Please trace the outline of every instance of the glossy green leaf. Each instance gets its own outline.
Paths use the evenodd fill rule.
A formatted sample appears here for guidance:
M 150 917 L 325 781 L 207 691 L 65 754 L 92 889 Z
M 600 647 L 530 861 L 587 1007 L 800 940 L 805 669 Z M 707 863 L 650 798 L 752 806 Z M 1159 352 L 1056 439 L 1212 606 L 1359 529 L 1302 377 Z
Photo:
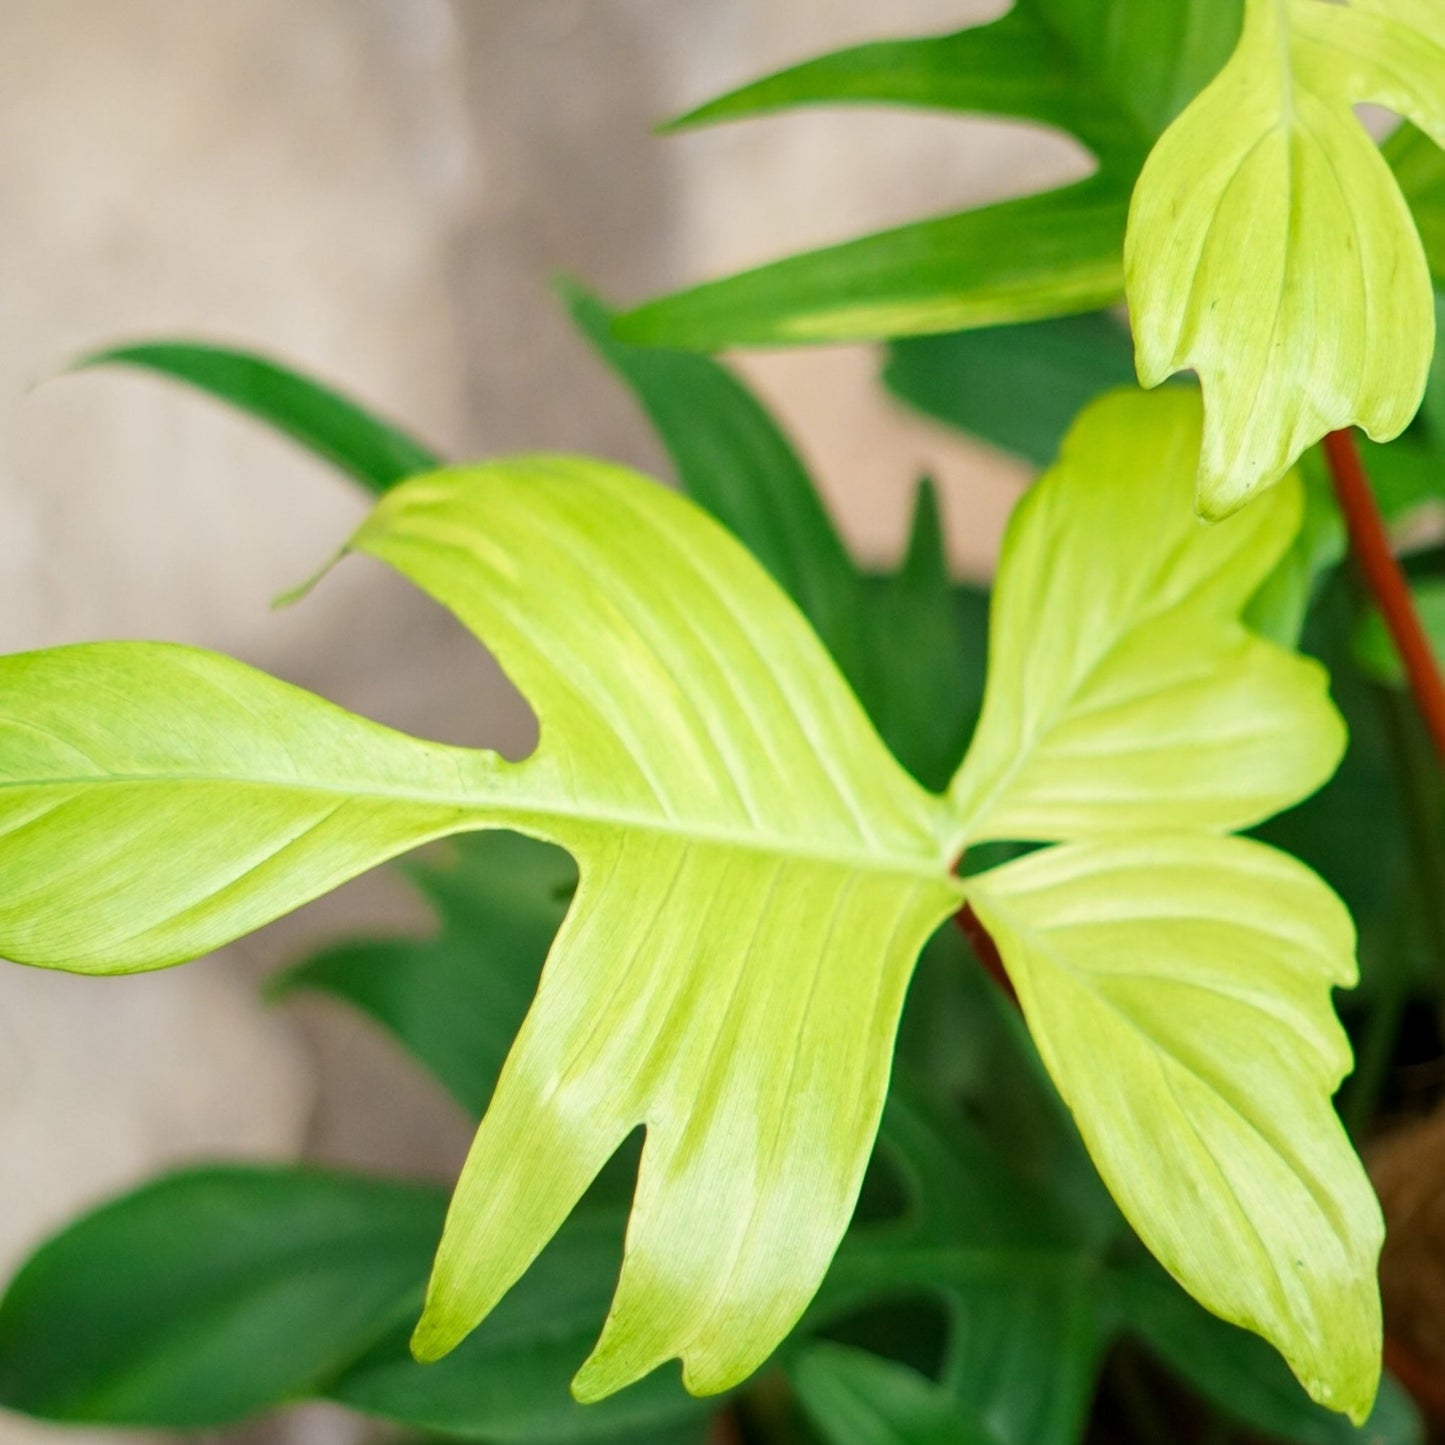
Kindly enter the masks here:
M 1381 614 L 1372 608 L 1364 617 L 1354 639 L 1354 658 L 1368 676 L 1388 687 L 1402 688 L 1408 685 L 1404 668 Z M 1445 582 L 1436 580 L 1420 583 L 1413 588 L 1416 608 L 1437 659 L 1445 663 Z
M 802 1405 L 830 1445 L 999 1445 L 995 1437 L 941 1388 L 913 1370 L 862 1351 L 834 1345 L 818 1345 L 806 1351 L 789 1373 Z
M 532 1441 L 555 1445 L 595 1441 L 629 1445 L 656 1445 L 676 1439 L 701 1442 L 711 1408 L 687 1395 L 673 1372 L 659 1372 L 612 1399 L 584 1406 L 571 1397 L 567 1383 L 592 1341 L 606 1312 L 622 1256 L 626 1209 L 583 1209 L 558 1232 L 519 1286 L 452 1356 L 433 1364 L 420 1365 L 410 1355 L 407 1330 L 394 1331 L 329 1387 L 328 1397 L 364 1413 L 451 1437 L 481 1439 L 501 1445 Z
M 1126 1327 L 1227 1419 L 1275 1440 L 1296 1445 L 1424 1445 L 1424 1429 L 1418 1413 L 1403 1390 L 1387 1375 L 1370 1418 L 1361 1427 L 1308 1401 L 1281 1361 L 1261 1340 L 1201 1310 L 1153 1267 L 1135 1264 L 1120 1270 L 1111 1283 Z
M 434 1189 L 322 1173 L 260 1168 L 214 1168 L 164 1177 L 72 1224 L 30 1257 L 0 1302 L 0 1406 L 55 1420 L 192 1428 L 221 1424 L 320 1389 L 416 1309 L 446 1198 Z
M 1065 446 L 1058 466 L 1016 507 L 1006 539 L 1007 570 L 995 590 L 990 648 L 993 662 L 979 731 L 951 790 L 965 840 L 1049 840 L 1131 830 L 1232 829 L 1250 825 L 1313 792 L 1333 771 L 1346 741 L 1321 669 L 1249 634 L 1238 616 L 1298 532 L 1301 502 L 1297 481 L 1225 527 L 1204 528 L 1188 505 L 1189 484 L 1200 446 L 1200 398 L 1178 388 L 1147 399 L 1137 392 L 1113 394 L 1086 411 Z
M 441 463 L 435 453 L 411 436 L 323 384 L 268 359 L 249 352 L 192 342 L 161 341 L 114 348 L 93 354 L 78 364 L 81 368 L 118 364 L 141 368 L 184 383 L 263 420 L 340 468 L 373 492 L 382 493 L 406 477 L 433 470 Z
M 1029 120 L 1073 133 L 1100 159 L 1099 173 L 1079 185 L 901 228 L 777 263 L 649 303 L 620 319 L 618 333 L 638 343 L 716 350 L 729 346 L 881 338 L 1028 321 L 1112 304 L 1122 291 L 1121 250 L 1129 194 L 1148 146 L 1178 110 L 1221 65 L 1239 32 L 1240 0 L 1183 0 L 1166 7 L 1149 0 L 1109 0 L 1101 17 L 1098 0 L 1021 0 L 998 21 L 950 34 L 856 47 L 788 69 L 696 109 L 675 124 L 692 125 L 820 103 L 892 103 Z
M 884 380 L 894 394 L 922 412 L 1042 467 L 1052 462 L 1076 414 L 1102 393 L 1134 382 L 1133 346 L 1126 329 L 1105 312 L 1021 325 L 1005 326 L 899 341 L 890 346 Z
M 534 994 L 542 964 L 575 888 L 576 868 L 566 853 L 515 833 L 491 832 L 456 839 L 449 860 L 409 863 L 405 873 L 435 911 L 439 926 L 434 936 L 356 939 L 329 947 L 282 976 L 272 988 L 279 995 L 298 990 L 320 991 L 342 998 L 383 1025 L 438 1078 L 467 1111 L 479 1119 L 492 1093 L 503 1062 Z
M 1425 256 L 1408 207 L 1389 167 L 1350 107 L 1374 101 L 1406 114 L 1445 143 L 1445 19 L 1433 0 L 1356 0 L 1345 6 L 1318 0 L 1249 0 L 1243 38 L 1227 68 L 1165 134 L 1142 171 L 1131 211 L 1126 264 L 1141 381 L 1148 387 L 1187 367 L 1199 372 L 1209 408 L 1198 481 L 1198 506 L 1206 517 L 1223 517 L 1284 475 L 1307 447 L 1331 431 L 1357 424 L 1379 441 L 1402 433 L 1419 408 L 1435 340 L 1433 296 Z
M 1330 988 L 1354 983 L 1353 929 L 1342 905 L 1316 876 L 1287 856 L 1245 839 L 1162 834 L 1043 850 L 970 881 L 970 899 L 1000 948 L 1041 1052 L 1115 1198 L 1152 1252 L 1208 1309 L 1275 1342 L 1312 1397 L 1361 1421 L 1369 1413 L 1379 1378 L 1381 1325 L 1374 1267 L 1383 1233 L 1378 1204 L 1329 1099 L 1351 1064 L 1348 1044 L 1331 1008 Z
M 867 340 L 1024 321 L 1099 308 L 1119 300 L 1123 290 L 1122 250 L 1129 200 L 1128 181 L 1102 175 L 1063 189 L 913 224 L 782 261 L 642 305 L 617 320 L 616 333 L 631 343 L 716 351 L 729 347 Z

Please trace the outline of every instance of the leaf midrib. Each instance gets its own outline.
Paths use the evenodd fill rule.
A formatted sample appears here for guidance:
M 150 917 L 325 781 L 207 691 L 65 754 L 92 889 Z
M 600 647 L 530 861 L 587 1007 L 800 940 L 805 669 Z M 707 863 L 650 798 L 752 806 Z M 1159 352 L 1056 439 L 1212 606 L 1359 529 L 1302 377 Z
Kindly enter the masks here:
M 800 846 L 796 836 L 686 824 L 614 808 L 565 807 L 554 798 L 517 793 L 500 802 L 462 794 L 303 781 L 203 773 L 106 773 L 68 777 L 0 780 L 0 793 L 12 789 L 42 789 L 207 785 L 240 789 L 252 788 L 357 801 L 378 800 L 455 811 L 474 820 L 471 825 L 460 821 L 448 834 L 514 825 L 525 831 L 527 823 L 555 819 L 608 828 L 659 834 L 702 846 L 722 847 L 869 873 L 901 875 L 934 885 L 957 885 L 949 874 L 947 857 L 940 846 L 932 856 L 859 849 Z M 547 840 L 566 846 L 566 830 L 553 835 L 538 827 Z M 934 840 L 926 818 L 919 815 L 920 834 Z

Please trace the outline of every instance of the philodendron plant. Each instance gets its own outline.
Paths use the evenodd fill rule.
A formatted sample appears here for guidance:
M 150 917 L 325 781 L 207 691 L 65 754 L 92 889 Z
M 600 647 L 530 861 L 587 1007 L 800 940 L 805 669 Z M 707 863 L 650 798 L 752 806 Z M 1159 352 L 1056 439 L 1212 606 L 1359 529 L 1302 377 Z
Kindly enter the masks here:
M 1352 1060 L 1330 991 L 1357 983 L 1355 925 L 1330 882 L 1250 831 L 1324 787 L 1348 746 L 1325 670 L 1298 647 L 1342 548 L 1314 442 L 1353 422 L 1386 441 L 1427 411 L 1387 464 L 1398 516 L 1437 489 L 1431 272 L 1408 206 L 1350 106 L 1378 100 L 1445 140 L 1445 22 L 1433 0 L 1022 0 L 992 26 L 832 55 L 741 90 L 685 118 L 693 123 L 819 100 L 890 100 L 1017 115 L 1073 130 L 1100 158 L 1089 181 L 715 283 L 616 318 L 569 290 L 577 323 L 641 398 L 674 456 L 687 497 L 603 461 L 539 455 L 457 468 L 315 384 L 247 355 L 172 342 L 103 354 L 182 378 L 267 418 L 383 495 L 342 551 L 385 562 L 451 611 L 496 657 L 538 714 L 541 741 L 523 762 L 401 735 L 219 654 L 157 642 L 79 645 L 0 658 L 0 955 L 73 973 L 124 974 L 192 960 L 402 853 L 449 837 L 489 836 L 413 873 L 443 918 L 432 941 L 362 940 L 312 960 L 288 982 L 345 996 L 387 1026 L 481 1119 L 421 1301 L 416 1269 L 442 1221 L 432 1193 L 332 1176 L 204 1172 L 164 1181 L 85 1220 L 34 1255 L 0 1305 L 0 1403 L 57 1418 L 201 1426 L 316 1393 L 429 1430 L 488 1440 L 694 1439 L 699 1410 L 656 1371 L 675 1358 L 694 1397 L 746 1390 L 743 1426 L 758 1439 L 1061 1445 L 1080 1439 L 1105 1352 L 1133 1439 L 1158 1440 L 1159 1383 L 1130 1372 L 1139 1345 L 1227 1420 L 1291 1441 L 1418 1440 L 1410 1410 L 1381 1384 L 1380 1208 L 1332 1099 Z M 1009 523 L 988 613 L 985 681 L 980 596 L 948 581 L 932 489 L 922 486 L 909 557 L 893 578 L 858 572 L 781 433 L 725 370 L 679 348 L 981 328 L 1001 330 L 895 348 L 892 384 L 937 413 L 963 377 L 1020 375 L 997 438 L 1048 456 L 1059 407 L 1024 384 L 1034 364 L 1083 408 Z M 1429 719 L 1429 660 L 1411 645 L 1419 620 L 1333 441 L 1350 535 Z M 1118 323 L 1021 324 L 1115 302 L 1126 280 L 1143 382 L 1192 367 L 1203 386 L 1118 387 Z M 916 1317 L 878 1350 L 878 1302 L 919 1290 L 945 1299 L 950 1325 L 937 1349 Z M 946 958 L 965 933 L 1014 998 L 1029 1034 Z M 1322 1411 L 1305 1404 L 1255 1344 L 1210 1315 L 1269 1341 Z M 1427 206 L 1419 132 L 1391 143 Z M 784 1401 L 756 1373 L 776 1356 L 791 1382 Z M 577 1405 L 549 1395 L 565 1367 Z

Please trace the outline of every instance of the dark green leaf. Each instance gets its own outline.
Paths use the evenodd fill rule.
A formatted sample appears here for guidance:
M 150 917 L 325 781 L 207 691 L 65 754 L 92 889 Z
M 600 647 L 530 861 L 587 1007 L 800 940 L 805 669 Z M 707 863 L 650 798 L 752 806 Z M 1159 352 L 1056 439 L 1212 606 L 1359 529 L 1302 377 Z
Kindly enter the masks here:
M 1114 1287 L 1127 1328 L 1169 1365 L 1174 1372 L 1230 1420 L 1292 1445 L 1424 1445 L 1420 1417 L 1397 1386 L 1387 1376 L 1372 1418 L 1361 1428 L 1311 1402 L 1276 1352 L 1256 1336 L 1228 1324 L 1203 1310 L 1151 1261 L 1142 1261 L 1114 1276 Z
M 447 1203 L 444 1191 L 330 1174 L 273 1169 L 217 1168 L 165 1177 L 84 1217 L 40 1248 L 22 1268 L 0 1304 L 0 1405 L 48 1419 L 187 1428 L 225 1423 L 288 1399 L 315 1393 L 384 1334 L 414 1318 Z
M 903 1082 L 897 1080 L 885 1114 L 882 1144 L 903 1175 L 913 1207 L 902 1221 L 856 1228 L 846 1237 L 809 1319 L 821 1328 L 867 1301 L 890 1295 L 934 1297 L 946 1307 L 951 1325 L 941 1381 L 955 1399 L 987 1425 L 1004 1445 L 1073 1445 L 1086 1414 L 1107 1338 L 1095 1308 L 1098 1289 L 1096 1251 L 1056 1203 L 1015 1177 L 984 1136 L 961 1119 L 944 1121 Z
M 818 1345 L 806 1350 L 789 1372 L 803 1407 L 830 1445 L 998 1445 L 997 1437 L 943 1389 L 907 1366 L 890 1362 L 867 1352 L 834 1345 Z
M 380 493 L 409 476 L 435 469 L 441 464 L 436 454 L 412 437 L 324 385 L 263 357 L 239 350 L 188 342 L 166 341 L 113 348 L 88 356 L 78 364 L 82 368 L 118 363 L 143 368 L 190 385 L 268 423 L 350 475 L 373 492 Z
M 333 1398 L 356 1409 L 414 1427 L 493 1442 L 649 1441 L 700 1436 L 702 1423 L 717 1404 L 688 1397 L 675 1370 L 657 1372 L 602 1403 L 582 1406 L 572 1399 L 567 1384 L 591 1348 L 616 1284 L 626 1220 L 626 1208 L 614 1211 L 581 1211 L 563 1228 L 516 1287 L 460 1348 L 440 1362 L 419 1366 L 409 1354 L 406 1330 L 399 1330 L 348 1371 L 330 1390 Z
M 1132 179 L 1100 175 L 1068 188 L 913 224 L 779 262 L 652 301 L 618 318 L 615 330 L 628 342 L 711 351 L 732 347 L 880 339 L 1016 322 L 1097 309 L 1117 302 L 1123 291 L 1122 247 Z
M 1000 21 L 951 35 L 858 47 L 797 66 L 696 109 L 677 124 L 692 125 L 806 104 L 887 102 L 1030 119 L 1074 132 L 1100 159 L 1099 173 L 1081 185 L 906 227 L 785 261 L 649 303 L 621 319 L 618 330 L 630 341 L 701 349 L 903 336 L 1026 321 L 1096 309 L 1122 294 L 1122 241 L 1133 182 L 1155 137 L 1225 61 L 1240 31 L 1241 0 L 1185 0 L 1168 6 L 1137 0 L 1020 0 Z
M 928 788 L 941 791 L 960 763 L 981 708 L 987 644 L 988 594 L 979 588 L 955 586 L 950 577 L 937 495 L 932 483 L 924 479 L 918 489 L 908 550 L 898 573 L 875 581 L 865 622 L 872 635 L 870 653 L 873 665 L 860 694 L 879 730 L 901 762 Z
M 1133 347 L 1126 329 L 1109 313 L 1094 313 L 1021 325 L 1012 325 L 895 342 L 891 347 L 883 379 L 897 396 L 926 414 L 1043 467 L 1052 462 L 1067 429 L 1085 405 L 1106 390 L 1135 383 Z
M 1405 123 L 1381 147 L 1386 158 L 1392 167 L 1415 217 L 1432 271 L 1438 283 L 1445 283 L 1445 155 L 1426 135 L 1411 124 Z

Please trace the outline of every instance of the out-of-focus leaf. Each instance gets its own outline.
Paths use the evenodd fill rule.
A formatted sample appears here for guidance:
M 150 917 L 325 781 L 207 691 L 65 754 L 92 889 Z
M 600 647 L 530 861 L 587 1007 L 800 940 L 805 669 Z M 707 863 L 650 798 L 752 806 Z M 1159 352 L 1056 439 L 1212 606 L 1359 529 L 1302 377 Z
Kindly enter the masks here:
M 1276 1440 L 1294 1445 L 1423 1445 L 1424 1433 L 1420 1416 L 1398 1384 L 1386 1376 L 1371 1417 L 1360 1427 L 1310 1401 L 1278 1356 L 1258 1338 L 1205 1312 L 1150 1262 L 1141 1262 L 1120 1270 L 1111 1281 L 1124 1326 L 1227 1418 Z
M 415 1313 L 446 1204 L 444 1191 L 324 1173 L 254 1168 L 214 1168 L 164 1177 L 74 1223 L 41 1247 L 19 1271 L 0 1304 L 0 1406 L 49 1419 L 179 1428 L 214 1426 L 322 1389 L 355 1358 Z
M 330 947 L 283 975 L 273 987 L 279 993 L 312 989 L 338 996 L 377 1020 L 435 1075 L 472 1116 L 481 1117 L 502 1064 L 535 992 L 542 962 L 562 920 L 576 881 L 576 864 L 561 850 L 512 832 L 467 835 L 452 842 L 447 862 L 419 861 L 403 865 L 404 872 L 434 907 L 439 927 L 434 937 L 359 939 Z
M 1317 450 L 1306 454 L 1301 463 L 1303 510 L 1300 526 L 1292 545 L 1249 602 L 1242 617 L 1252 631 L 1279 646 L 1292 649 L 1299 644 L 1310 609 L 1324 577 L 1344 558 L 1347 544 L 1346 531 Z
M 1402 688 L 1408 685 L 1403 665 L 1381 614 L 1372 607 L 1362 618 L 1354 639 L 1354 658 L 1368 677 L 1385 686 Z M 1435 580 L 1416 584 L 1412 589 L 1418 613 L 1437 659 L 1445 665 L 1445 581 Z
M 829 1445 L 999 1445 L 998 1438 L 943 1389 L 912 1369 L 863 1351 L 823 1343 L 809 1348 L 788 1372 L 801 1403 Z
M 875 683 L 873 716 L 883 737 L 924 787 L 941 792 L 960 763 L 982 700 L 987 644 L 987 594 L 975 588 L 955 587 L 950 578 L 937 492 L 927 478 L 918 487 L 908 548 L 898 573 L 880 581 L 873 595 L 874 608 L 863 620 L 870 631 Z
M 1413 125 L 1405 122 L 1383 143 L 1382 152 L 1393 170 L 1414 217 L 1432 273 L 1438 283 L 1445 283 L 1445 154 L 1428 135 Z
M 961 1118 L 944 1120 L 902 1079 L 896 1084 L 885 1115 L 883 1144 L 902 1176 L 912 1206 L 902 1220 L 855 1228 L 844 1242 L 808 1319 L 818 1329 L 860 1305 L 887 1294 L 929 1295 L 945 1304 L 950 1327 L 941 1374 L 946 1389 L 1006 1445 L 1068 1445 L 1077 1438 L 1095 1383 L 1108 1328 L 1096 1312 L 1096 1248 L 1054 1201 L 1016 1177 L 983 1135 Z
M 989 24 L 946 35 L 856 47 L 790 68 L 694 110 L 676 124 L 691 125 L 819 103 L 889 103 L 1028 119 L 1071 132 L 1095 153 L 1101 169 L 1081 184 L 907 227 L 794 258 L 649 303 L 619 319 L 619 333 L 636 342 L 715 350 L 728 346 L 889 337 L 1025 321 L 1109 305 L 1120 296 L 1123 225 L 1134 180 L 1152 140 L 1225 59 L 1239 28 L 1240 0 L 1186 0 L 1164 7 L 1151 0 L 1113 0 L 1104 7 L 1081 0 L 1019 0 L 1005 16 Z
M 562 1227 L 515 1290 L 454 1354 L 434 1364 L 419 1365 L 409 1353 L 407 1329 L 395 1330 L 328 1388 L 329 1397 L 360 1411 L 443 1435 L 485 1440 L 500 1445 L 537 1441 L 551 1445 L 587 1441 L 642 1445 L 700 1438 L 713 1404 L 699 1402 L 684 1391 L 674 1371 L 658 1372 L 612 1399 L 583 1406 L 571 1396 L 567 1384 L 594 1341 L 616 1283 L 628 1211 L 583 1209 Z
M 1065 313 L 1095 310 L 1119 300 L 1123 289 L 1122 249 L 1130 194 L 1128 181 L 1101 175 L 1063 189 L 917 223 L 778 262 L 642 305 L 617 319 L 616 333 L 628 342 L 711 351 L 732 347 L 875 339 L 1035 320 Z
M 83 358 L 77 368 L 116 364 L 138 367 L 187 384 L 264 421 L 344 471 L 371 491 L 379 494 L 409 476 L 433 470 L 441 464 L 436 454 L 410 435 L 322 383 L 264 357 L 241 350 L 185 341 L 159 341 L 108 349 Z
M 883 379 L 895 394 L 924 413 L 1042 467 L 1052 462 L 1067 430 L 1083 407 L 1105 391 L 1134 383 L 1133 346 L 1127 331 L 1110 313 L 1093 313 L 1020 325 L 1011 325 L 896 341 L 890 347 Z

